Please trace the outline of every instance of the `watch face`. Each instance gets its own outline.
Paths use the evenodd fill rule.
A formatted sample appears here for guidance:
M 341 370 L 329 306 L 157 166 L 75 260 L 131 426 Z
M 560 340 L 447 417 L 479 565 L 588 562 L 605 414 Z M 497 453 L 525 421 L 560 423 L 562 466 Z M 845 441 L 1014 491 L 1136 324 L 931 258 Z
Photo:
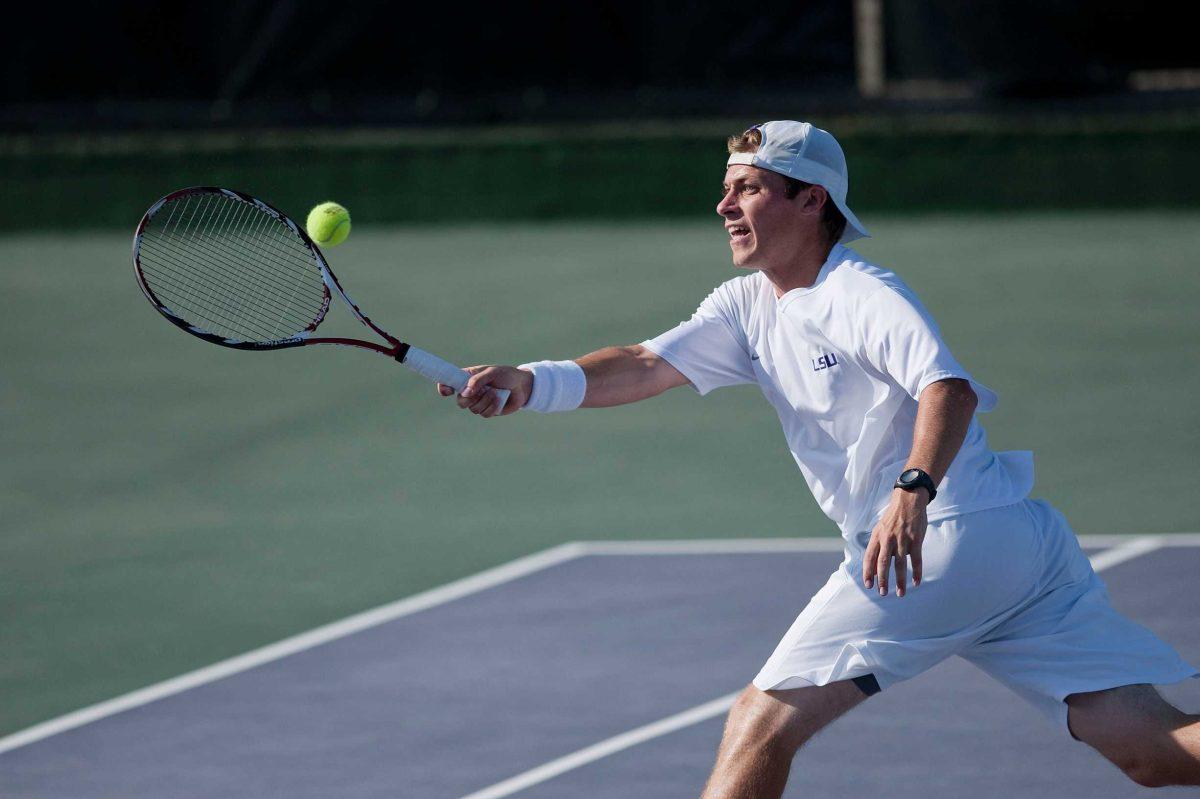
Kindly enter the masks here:
M 900 482 L 909 483 L 917 480 L 920 474 L 920 471 L 916 469 L 910 469 L 903 472 L 900 477 Z

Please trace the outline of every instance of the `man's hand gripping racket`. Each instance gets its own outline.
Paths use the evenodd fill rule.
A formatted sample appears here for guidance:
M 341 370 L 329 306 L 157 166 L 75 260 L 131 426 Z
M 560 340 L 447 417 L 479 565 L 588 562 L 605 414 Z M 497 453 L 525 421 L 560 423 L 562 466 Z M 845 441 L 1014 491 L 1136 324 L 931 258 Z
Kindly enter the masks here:
M 486 418 L 498 415 L 508 415 L 516 412 L 526 405 L 532 392 L 533 376 L 530 372 L 509 366 L 481 366 L 466 367 L 470 377 L 467 386 L 460 390 L 438 382 L 439 393 L 446 398 L 458 393 L 457 402 L 459 407 Z
M 269 350 L 321 344 L 361 347 L 385 355 L 429 379 L 461 392 L 472 375 L 439 357 L 397 339 L 372 322 L 345 293 L 317 247 L 301 226 L 268 204 L 240 192 L 222 188 L 196 187 L 173 192 L 154 203 L 139 222 L 132 245 L 136 278 L 145 296 L 163 316 L 180 328 L 207 341 L 236 349 Z M 357 339 L 317 337 L 312 335 L 325 316 L 334 292 L 344 300 L 358 320 L 384 339 L 387 345 Z M 505 406 L 510 391 L 498 388 L 483 391 L 498 413 Z

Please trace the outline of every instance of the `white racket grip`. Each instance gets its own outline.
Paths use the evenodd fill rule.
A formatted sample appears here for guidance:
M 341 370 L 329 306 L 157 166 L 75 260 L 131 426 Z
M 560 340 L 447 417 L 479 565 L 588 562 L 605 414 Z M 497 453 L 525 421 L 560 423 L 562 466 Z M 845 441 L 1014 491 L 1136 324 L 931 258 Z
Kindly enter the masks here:
M 460 393 L 466 385 L 470 377 L 469 373 L 437 356 L 411 345 L 402 363 L 410 369 L 435 382 L 451 386 Z M 500 411 L 506 405 L 510 394 L 510 390 L 493 388 L 500 400 Z

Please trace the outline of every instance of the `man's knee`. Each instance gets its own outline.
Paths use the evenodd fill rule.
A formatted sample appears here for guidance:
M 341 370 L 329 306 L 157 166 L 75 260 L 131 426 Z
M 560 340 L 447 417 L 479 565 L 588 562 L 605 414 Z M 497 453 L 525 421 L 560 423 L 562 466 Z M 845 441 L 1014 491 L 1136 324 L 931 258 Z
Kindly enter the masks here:
M 1140 751 L 1129 751 L 1118 755 L 1111 759 L 1125 774 L 1129 779 L 1141 786 L 1153 788 L 1177 784 L 1178 778 L 1170 766 L 1170 761 L 1165 752 L 1156 752 L 1149 748 L 1143 746 Z
M 727 723 L 727 736 L 732 736 L 731 743 L 743 748 L 796 750 L 806 741 L 801 731 L 802 719 L 795 709 L 778 701 L 751 685 L 738 696 L 730 710 Z
M 738 696 L 730 710 L 726 734 L 733 737 L 732 743 L 743 747 L 766 748 L 794 752 L 830 722 L 863 700 L 865 696 L 857 686 L 847 682 L 779 691 L 762 691 L 751 684 Z

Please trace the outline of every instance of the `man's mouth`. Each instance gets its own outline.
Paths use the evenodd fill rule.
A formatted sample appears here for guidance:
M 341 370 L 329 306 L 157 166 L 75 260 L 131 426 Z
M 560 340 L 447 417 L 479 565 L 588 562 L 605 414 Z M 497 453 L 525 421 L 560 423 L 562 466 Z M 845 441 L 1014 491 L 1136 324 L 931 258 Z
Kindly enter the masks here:
M 744 226 L 735 225 L 727 228 L 732 241 L 743 239 L 750 234 L 749 228 Z

